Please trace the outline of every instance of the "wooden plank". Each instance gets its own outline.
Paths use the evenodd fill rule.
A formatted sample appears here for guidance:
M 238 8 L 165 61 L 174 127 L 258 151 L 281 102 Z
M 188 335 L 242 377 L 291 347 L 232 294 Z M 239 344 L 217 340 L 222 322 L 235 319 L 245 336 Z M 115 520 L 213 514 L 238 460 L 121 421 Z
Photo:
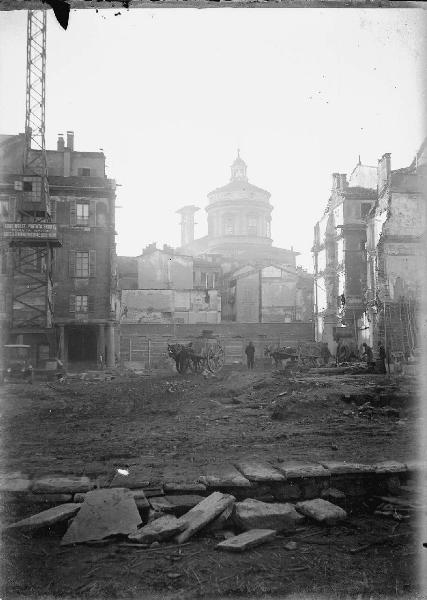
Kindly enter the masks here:
M 266 529 L 253 529 L 228 539 L 220 543 L 216 547 L 217 549 L 235 552 L 242 552 L 246 550 L 258 546 L 276 537 L 276 530 Z
M 185 523 L 185 530 L 175 538 L 176 542 L 180 544 L 185 542 L 197 532 L 213 520 L 228 507 L 234 503 L 235 499 L 232 495 L 226 494 L 219 492 L 214 492 L 209 496 L 180 518 L 181 522 Z

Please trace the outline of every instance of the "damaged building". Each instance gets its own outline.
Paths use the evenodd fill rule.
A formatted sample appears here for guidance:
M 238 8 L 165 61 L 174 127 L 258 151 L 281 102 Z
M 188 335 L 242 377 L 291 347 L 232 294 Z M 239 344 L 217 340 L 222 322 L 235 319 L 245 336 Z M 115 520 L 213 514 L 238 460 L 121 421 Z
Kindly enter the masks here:
M 51 270 L 49 277 L 49 308 L 52 322 L 43 327 L 30 313 L 40 300 L 40 314 L 47 309 L 44 304 L 45 289 L 35 284 L 31 303 L 17 292 L 21 272 L 35 281 L 46 269 L 46 263 L 26 248 L 14 249 L 2 243 L 2 294 L 3 338 L 10 343 L 31 344 L 33 365 L 41 367 L 48 358 L 59 357 L 69 368 L 96 365 L 101 355 L 108 365 L 115 364 L 115 332 L 118 303 L 116 274 L 115 231 L 115 181 L 106 177 L 104 152 L 85 152 L 74 150 L 74 132 L 68 131 L 66 137 L 59 133 L 56 150 L 46 150 L 50 199 L 50 221 L 56 225 L 58 245 L 53 251 Z M 25 135 L 0 135 L 1 192 L 0 197 L 2 225 L 25 221 L 25 211 L 17 210 L 17 182 L 22 176 L 23 155 L 25 147 Z M 23 181 L 29 192 L 32 183 Z

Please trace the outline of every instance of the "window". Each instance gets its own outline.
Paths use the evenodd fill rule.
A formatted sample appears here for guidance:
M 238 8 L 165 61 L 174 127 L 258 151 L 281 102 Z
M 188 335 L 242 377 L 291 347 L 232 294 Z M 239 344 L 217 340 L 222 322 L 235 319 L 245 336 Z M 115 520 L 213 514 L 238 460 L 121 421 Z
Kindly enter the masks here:
M 367 217 L 369 212 L 370 212 L 371 206 L 371 204 L 369 203 L 362 203 L 361 206 L 361 217 L 362 219 Z
M 76 251 L 76 260 L 75 273 L 76 277 L 89 277 L 89 252 L 82 252 Z
M 82 176 L 86 177 L 91 175 L 91 169 L 89 168 L 78 168 L 78 176 Z
M 23 184 L 23 191 L 27 192 L 31 192 L 33 189 L 33 185 L 31 181 L 24 181 Z
M 75 309 L 77 313 L 87 313 L 88 311 L 88 296 L 78 295 L 76 295 L 75 300 Z
M 0 221 L 7 221 L 9 217 L 9 200 L 0 200 Z
M 247 226 L 247 231 L 248 235 L 257 235 L 257 220 L 256 216 L 252 215 L 248 215 Z
M 77 203 L 76 206 L 76 224 L 79 225 L 88 225 L 89 221 L 89 205 L 87 204 Z

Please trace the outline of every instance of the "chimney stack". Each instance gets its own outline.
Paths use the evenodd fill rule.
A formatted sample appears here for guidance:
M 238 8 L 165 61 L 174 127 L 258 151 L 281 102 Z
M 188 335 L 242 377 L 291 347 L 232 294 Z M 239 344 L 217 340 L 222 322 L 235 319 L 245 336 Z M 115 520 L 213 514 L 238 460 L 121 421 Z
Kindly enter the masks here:
M 67 131 L 67 149 L 71 151 L 74 151 L 74 132 L 72 131 Z
M 57 150 L 60 151 L 64 151 L 65 145 L 64 138 L 62 133 L 59 133 L 58 135 L 57 146 Z

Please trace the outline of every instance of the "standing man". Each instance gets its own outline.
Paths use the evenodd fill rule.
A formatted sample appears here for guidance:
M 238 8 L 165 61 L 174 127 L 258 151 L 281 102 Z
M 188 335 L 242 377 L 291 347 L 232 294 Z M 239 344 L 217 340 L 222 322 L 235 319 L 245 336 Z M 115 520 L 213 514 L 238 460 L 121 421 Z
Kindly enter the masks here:
M 254 363 L 255 349 L 253 344 L 251 340 L 247 346 L 245 350 L 245 353 L 247 357 L 247 366 L 248 370 L 254 368 Z
M 385 373 L 387 372 L 385 362 L 386 356 L 386 352 L 384 347 L 381 342 L 378 342 L 378 350 L 379 354 L 378 367 L 378 372 L 381 373 Z
M 366 356 L 366 360 L 368 367 L 369 372 L 373 372 L 375 368 L 375 364 L 373 358 L 373 352 L 371 347 L 365 342 L 362 345 L 364 349 L 364 354 L 363 352 L 362 358 Z

